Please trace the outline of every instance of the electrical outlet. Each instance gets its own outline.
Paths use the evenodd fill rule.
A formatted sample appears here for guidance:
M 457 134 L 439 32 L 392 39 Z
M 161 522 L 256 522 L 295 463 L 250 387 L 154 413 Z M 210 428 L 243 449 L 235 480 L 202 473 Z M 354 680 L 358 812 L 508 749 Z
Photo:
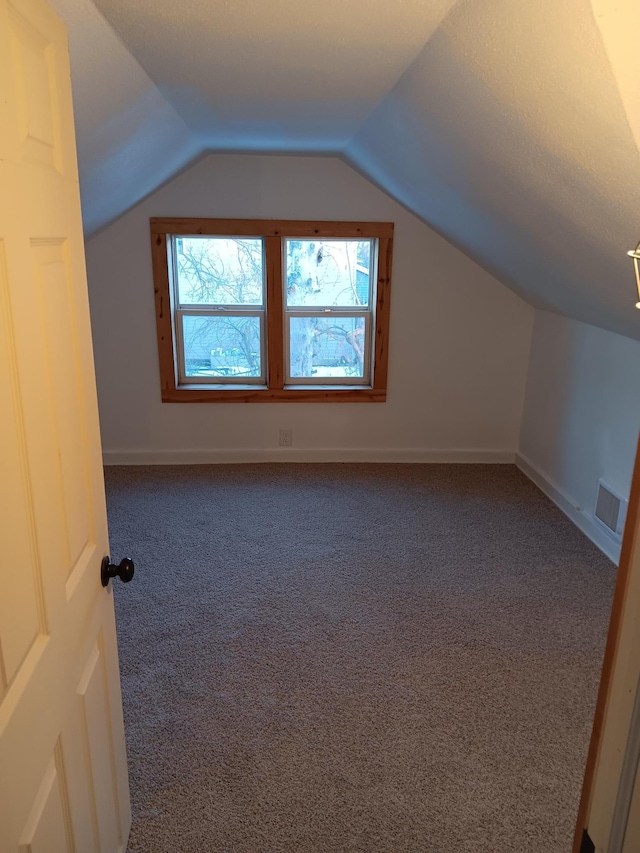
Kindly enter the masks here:
M 279 438 L 279 442 L 280 446 L 287 447 L 291 447 L 293 444 L 293 429 L 280 429 Z

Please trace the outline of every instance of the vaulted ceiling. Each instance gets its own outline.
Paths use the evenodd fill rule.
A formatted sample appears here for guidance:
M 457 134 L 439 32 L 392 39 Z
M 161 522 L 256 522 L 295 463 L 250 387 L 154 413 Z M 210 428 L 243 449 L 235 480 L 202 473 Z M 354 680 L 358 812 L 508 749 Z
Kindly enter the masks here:
M 627 253 L 640 239 L 640 4 L 635 0 L 346 0 L 269 0 L 52 0 L 69 29 L 84 221 L 88 235 L 107 224 L 203 153 L 210 151 L 311 152 L 340 156 L 531 303 L 640 340 L 640 312 L 635 310 L 633 274 Z

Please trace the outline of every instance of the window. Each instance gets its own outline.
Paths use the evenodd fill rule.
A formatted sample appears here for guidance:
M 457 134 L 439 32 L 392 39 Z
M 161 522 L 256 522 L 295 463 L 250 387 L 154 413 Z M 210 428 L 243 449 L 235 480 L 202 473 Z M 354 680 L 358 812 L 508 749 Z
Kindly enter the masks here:
M 164 402 L 384 401 L 386 397 L 390 275 L 394 224 L 374 223 L 153 218 L 150 222 L 162 393 Z

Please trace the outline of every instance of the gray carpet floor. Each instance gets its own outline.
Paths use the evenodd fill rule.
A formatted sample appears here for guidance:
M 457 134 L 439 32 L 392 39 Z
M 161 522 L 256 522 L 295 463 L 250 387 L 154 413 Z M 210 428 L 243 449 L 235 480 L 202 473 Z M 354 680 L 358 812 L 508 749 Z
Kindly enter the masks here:
M 569 853 L 595 701 L 616 569 L 514 466 L 374 465 L 111 467 L 106 474 L 112 557 L 130 554 L 137 564 L 133 583 L 115 589 L 133 814 L 129 853 L 272 853 L 279 851 L 365 851 L 369 853 Z

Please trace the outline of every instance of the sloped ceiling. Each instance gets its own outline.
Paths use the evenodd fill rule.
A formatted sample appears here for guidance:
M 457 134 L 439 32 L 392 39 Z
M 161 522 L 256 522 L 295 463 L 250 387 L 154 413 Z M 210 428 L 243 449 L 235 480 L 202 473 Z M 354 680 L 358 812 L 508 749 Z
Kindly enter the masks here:
M 318 4 L 289 0 L 135 0 L 52 0 L 69 27 L 84 220 L 89 235 L 126 210 L 199 155 L 212 150 L 339 154 L 531 303 L 640 340 L 640 313 L 634 309 L 633 274 L 626 252 L 640 240 L 640 5 L 636 0 L 452 0 L 327 0 Z

